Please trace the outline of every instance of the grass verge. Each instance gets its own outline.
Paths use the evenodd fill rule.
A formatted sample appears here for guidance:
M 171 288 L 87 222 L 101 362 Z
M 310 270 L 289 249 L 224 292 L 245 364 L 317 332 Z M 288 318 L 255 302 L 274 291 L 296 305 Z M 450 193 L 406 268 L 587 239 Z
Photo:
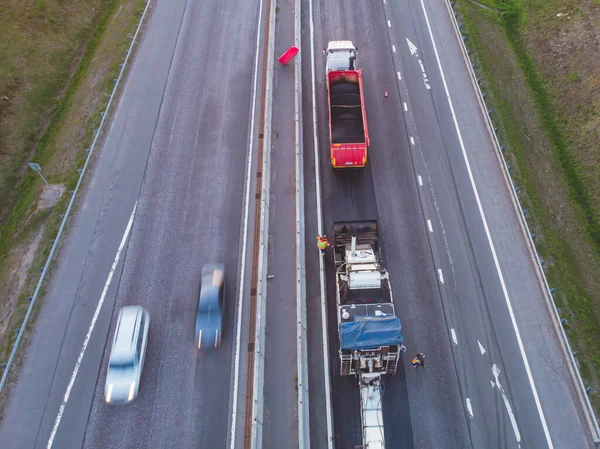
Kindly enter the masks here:
M 540 66 L 556 71 L 556 56 L 550 49 L 535 44 L 539 32 L 560 33 L 563 23 L 555 22 L 558 2 L 551 0 L 540 6 L 553 13 L 543 15 L 548 20 L 540 25 L 539 9 L 535 11 L 535 21 L 529 15 L 532 11 L 524 7 L 537 1 L 496 0 L 491 10 L 468 0 L 458 0 L 455 6 L 468 38 L 466 42 L 476 62 L 476 69 L 482 78 L 482 90 L 487 93 L 486 103 L 495 111 L 493 116 L 500 140 L 508 148 L 504 155 L 513 167 L 511 175 L 521 189 L 519 194 L 522 205 L 529 210 L 528 222 L 536 236 L 536 245 L 541 257 L 546 260 L 546 274 L 551 285 L 556 287 L 555 300 L 563 315 L 569 319 L 565 327 L 573 349 L 579 352 L 578 359 L 583 380 L 598 389 L 600 368 L 600 232 L 594 187 L 585 176 L 590 164 L 598 163 L 600 158 L 585 160 L 577 156 L 578 144 L 568 133 L 579 133 L 586 125 L 567 112 L 564 105 L 572 95 L 570 89 L 557 89 L 540 70 Z M 590 396 L 596 412 L 600 412 L 600 398 L 593 392 Z M 576 87 L 579 77 L 570 72 L 566 78 Z

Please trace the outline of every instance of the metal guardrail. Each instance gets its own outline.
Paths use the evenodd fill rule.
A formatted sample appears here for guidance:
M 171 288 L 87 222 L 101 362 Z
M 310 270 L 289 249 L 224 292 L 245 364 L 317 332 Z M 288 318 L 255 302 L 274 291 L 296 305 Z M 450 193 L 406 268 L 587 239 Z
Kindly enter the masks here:
M 485 98 L 474 69 L 475 65 L 471 59 L 464 41 L 465 36 L 461 32 L 461 26 L 458 22 L 458 14 L 454 9 L 454 1 L 446 0 L 446 6 L 458 37 L 463 55 L 468 64 L 469 72 L 478 95 L 478 99 L 484 111 L 489 129 L 494 138 L 495 147 L 502 161 L 507 179 L 509 180 L 514 200 L 516 204 L 534 256 L 537 263 L 537 268 L 545 287 L 545 292 L 549 300 L 547 301 L 552 307 L 556 320 L 555 327 L 560 330 L 560 334 L 566 347 L 566 352 L 571 363 L 570 370 L 575 382 L 578 386 L 579 397 L 587 411 L 586 415 L 594 443 L 598 446 L 600 442 L 600 429 L 594 411 L 592 407 L 566 334 L 562 325 L 560 315 L 552 296 L 552 290 L 545 275 L 542 260 L 539 256 L 531 232 L 527 222 L 525 214 L 519 200 L 518 191 L 510 175 L 509 166 L 504 158 L 503 147 L 500 143 L 490 115 L 490 110 L 486 107 Z
M 114 99 L 125 71 L 141 28 L 152 0 L 147 0 L 146 5 L 142 14 L 131 43 L 128 49 L 118 77 L 115 80 L 115 85 L 110 95 L 108 104 L 105 110 L 102 114 L 102 118 L 99 126 L 94 132 L 95 136 L 91 146 L 87 151 L 88 153 L 83 168 L 78 170 L 80 173 L 76 187 L 73 191 L 66 211 L 62 217 L 62 221 L 60 227 L 52 245 L 50 252 L 45 264 L 21 326 L 18 330 L 17 338 L 14 345 L 0 381 L 0 392 L 4 387 L 11 367 L 32 311 L 34 307 L 49 268 L 70 215 L 77 194 L 81 186 L 93 153 L 95 149 Z
M 264 138 L 263 143 L 264 147 L 261 171 L 262 175 L 261 188 L 260 226 L 259 237 L 257 284 L 256 330 L 254 346 L 252 425 L 250 439 L 250 449 L 262 449 L 264 409 L 264 371 L 266 302 L 267 286 L 268 242 L 270 191 L 270 162 L 273 84 L 274 70 L 274 45 L 276 6 L 276 0 L 269 0 L 270 4 L 268 21 L 269 27 L 267 46 L 267 69 L 265 83 L 265 115 L 263 132 Z

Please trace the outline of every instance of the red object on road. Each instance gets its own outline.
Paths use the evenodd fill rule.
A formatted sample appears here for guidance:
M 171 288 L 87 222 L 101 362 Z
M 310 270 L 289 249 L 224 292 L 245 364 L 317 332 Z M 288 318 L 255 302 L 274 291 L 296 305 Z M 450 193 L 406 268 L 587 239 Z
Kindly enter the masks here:
M 279 62 L 283 65 L 287 64 L 288 62 L 296 56 L 299 51 L 298 47 L 292 46 L 281 55 L 279 59 Z

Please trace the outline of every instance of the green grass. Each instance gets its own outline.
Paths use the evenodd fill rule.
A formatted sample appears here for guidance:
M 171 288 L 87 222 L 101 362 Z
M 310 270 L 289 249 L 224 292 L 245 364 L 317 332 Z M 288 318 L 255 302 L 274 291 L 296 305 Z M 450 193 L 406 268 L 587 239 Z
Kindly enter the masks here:
M 497 0 L 497 7 L 501 11 L 502 23 L 505 29 L 506 35 L 525 75 L 528 87 L 537 106 L 537 110 L 547 135 L 561 164 L 569 186 L 571 197 L 579 207 L 585 219 L 587 231 L 598 252 L 600 252 L 600 224 L 596 218 L 592 208 L 589 194 L 574 160 L 568 150 L 567 145 L 561 130 L 561 121 L 559 114 L 550 97 L 546 84 L 538 72 L 534 62 L 526 50 L 520 31 L 523 13 L 521 3 L 517 0 Z
M 569 320 L 565 327 L 573 348 L 580 351 L 580 371 L 586 383 L 599 387 L 597 376 L 600 370 L 600 321 L 598 316 L 600 293 L 595 289 L 586 289 L 591 279 L 600 280 L 600 228 L 595 218 L 588 192 L 569 149 L 569 143 L 562 132 L 568 122 L 555 105 L 556 94 L 551 92 L 538 70 L 523 40 L 521 27 L 526 19 L 520 2 L 516 0 L 498 0 L 494 5 L 499 14 L 477 7 L 467 0 L 458 0 L 458 9 L 464 33 L 468 35 L 467 44 L 477 63 L 477 69 L 482 79 L 482 88 L 487 95 L 486 104 L 495 111 L 494 120 L 499 129 L 499 138 L 506 147 L 505 156 L 514 167 L 510 175 L 522 189 L 519 195 L 521 204 L 530 211 L 527 218 L 529 225 L 536 234 L 536 246 L 541 257 L 549 261 L 546 272 L 550 284 L 556 288 L 555 301 L 561 312 Z M 564 197 L 570 200 L 571 222 L 580 226 L 583 236 L 576 236 L 577 229 L 567 229 L 556 217 L 556 205 L 561 198 L 549 198 L 543 182 L 545 174 L 540 172 L 540 158 L 547 157 L 547 153 L 538 152 L 525 135 L 536 132 L 535 127 L 523 119 L 535 114 L 534 124 L 542 125 L 539 133 L 549 146 L 549 152 L 555 159 L 556 172 L 551 174 L 564 181 Z M 590 398 L 596 411 L 600 411 L 600 399 L 593 393 Z M 576 84 L 581 79 L 577 73 L 571 72 L 566 80 Z M 528 102 L 519 97 L 520 93 L 531 98 L 532 109 L 528 109 Z M 518 93 L 512 92 L 521 78 L 523 82 Z M 582 254 L 594 254 L 590 261 Z M 512 51 L 512 57 L 505 57 L 507 51 Z M 568 213 L 566 207 L 562 213 Z

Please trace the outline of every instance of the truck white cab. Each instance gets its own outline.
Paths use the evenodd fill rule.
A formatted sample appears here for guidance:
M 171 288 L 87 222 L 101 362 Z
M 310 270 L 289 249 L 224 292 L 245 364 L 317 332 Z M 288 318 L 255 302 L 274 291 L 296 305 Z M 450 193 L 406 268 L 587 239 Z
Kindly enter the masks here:
M 326 56 L 326 71 L 351 70 L 357 70 L 356 63 L 356 58 L 358 50 L 351 41 L 329 41 L 327 48 L 323 52 Z

